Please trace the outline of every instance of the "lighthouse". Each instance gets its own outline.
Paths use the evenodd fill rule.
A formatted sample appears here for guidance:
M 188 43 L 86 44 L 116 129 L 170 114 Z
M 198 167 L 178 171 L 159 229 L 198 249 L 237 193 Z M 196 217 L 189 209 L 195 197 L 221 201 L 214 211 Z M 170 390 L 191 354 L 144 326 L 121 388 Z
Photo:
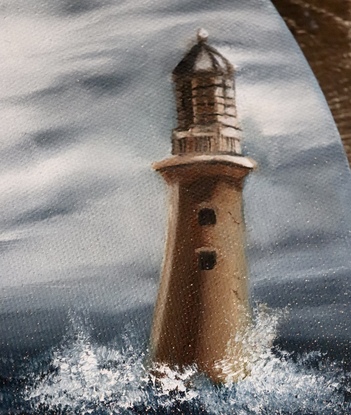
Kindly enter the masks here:
M 245 255 L 245 227 L 243 214 L 242 195 L 244 179 L 255 168 L 255 161 L 243 156 L 241 150 L 241 131 L 237 118 L 234 82 L 234 68 L 228 60 L 207 42 L 207 31 L 199 29 L 197 42 L 174 69 L 173 74 L 177 107 L 178 124 L 172 135 L 172 156 L 154 164 L 153 168 L 162 175 L 168 186 L 169 196 L 168 224 L 162 273 L 154 314 L 151 338 L 151 354 L 153 360 L 180 369 L 196 364 L 197 368 L 215 382 L 222 382 L 226 379 L 220 363 L 231 355 L 230 344 L 248 325 L 250 318 L 247 269 Z M 243 371 L 243 351 L 240 347 L 235 349 L 233 358 L 234 370 Z

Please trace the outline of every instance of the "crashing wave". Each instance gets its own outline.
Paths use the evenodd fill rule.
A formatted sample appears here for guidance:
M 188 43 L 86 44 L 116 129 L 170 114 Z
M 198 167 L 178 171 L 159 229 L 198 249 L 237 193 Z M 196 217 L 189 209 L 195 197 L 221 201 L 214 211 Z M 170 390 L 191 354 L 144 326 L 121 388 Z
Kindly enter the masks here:
M 81 322 L 76 325 L 74 338 L 64 346 L 54 351 L 50 365 L 51 369 L 45 376 L 39 373 L 25 391 L 25 398 L 35 413 L 124 414 L 148 414 L 167 413 L 259 415 L 267 414 L 313 414 L 324 415 L 349 413 L 351 406 L 345 401 L 343 392 L 348 388 L 349 378 L 337 365 L 323 360 L 321 354 L 317 352 L 306 354 L 295 361 L 285 352 L 273 353 L 271 346 L 276 335 L 278 324 L 285 314 L 280 311 L 272 311 L 260 306 L 254 311 L 253 324 L 246 332 L 239 335 L 228 344 L 228 351 L 240 344 L 246 351 L 244 355 L 247 372 L 236 383 L 237 375 L 231 368 L 235 367 L 229 357 L 220 363 L 227 376 L 227 384 L 218 386 L 214 385 L 193 366 L 180 372 L 163 365 L 153 366 L 147 365 L 147 350 L 126 333 L 122 347 L 97 345 L 92 342 L 88 330 Z M 311 364 L 312 360 L 319 364 Z M 171 412 L 177 408 L 179 412 Z

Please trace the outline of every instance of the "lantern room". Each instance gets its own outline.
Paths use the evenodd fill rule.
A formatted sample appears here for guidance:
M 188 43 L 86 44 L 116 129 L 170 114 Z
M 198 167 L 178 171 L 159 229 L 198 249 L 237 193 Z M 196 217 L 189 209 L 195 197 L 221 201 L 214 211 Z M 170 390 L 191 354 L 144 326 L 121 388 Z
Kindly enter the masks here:
M 234 69 L 230 62 L 215 49 L 207 44 L 207 32 L 200 28 L 198 35 L 198 41 L 175 68 L 173 72 L 177 104 L 178 127 L 173 131 L 172 144 L 172 153 L 176 155 L 192 153 L 217 154 L 241 154 L 240 137 L 240 128 L 237 120 L 234 83 Z

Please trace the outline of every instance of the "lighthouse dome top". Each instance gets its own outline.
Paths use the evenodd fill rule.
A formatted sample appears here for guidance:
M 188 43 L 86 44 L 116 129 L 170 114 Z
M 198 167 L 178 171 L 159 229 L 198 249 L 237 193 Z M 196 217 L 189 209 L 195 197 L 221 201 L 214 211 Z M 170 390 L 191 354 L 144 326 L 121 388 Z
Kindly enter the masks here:
M 215 49 L 207 43 L 208 35 L 207 31 L 203 29 L 199 29 L 197 35 L 197 42 L 190 50 L 180 62 L 173 71 L 173 75 L 178 76 L 193 76 L 197 74 L 202 75 L 224 75 L 231 76 L 234 71 L 233 67 L 230 62 Z

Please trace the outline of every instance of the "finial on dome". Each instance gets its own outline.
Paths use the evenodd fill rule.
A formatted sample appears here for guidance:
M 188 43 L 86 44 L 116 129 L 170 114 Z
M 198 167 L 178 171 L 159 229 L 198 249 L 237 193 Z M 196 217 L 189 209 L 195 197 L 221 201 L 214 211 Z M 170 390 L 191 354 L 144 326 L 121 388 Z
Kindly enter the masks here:
M 208 38 L 209 34 L 208 33 L 204 28 L 199 28 L 197 32 L 197 39 L 199 43 L 202 42 L 206 42 Z

